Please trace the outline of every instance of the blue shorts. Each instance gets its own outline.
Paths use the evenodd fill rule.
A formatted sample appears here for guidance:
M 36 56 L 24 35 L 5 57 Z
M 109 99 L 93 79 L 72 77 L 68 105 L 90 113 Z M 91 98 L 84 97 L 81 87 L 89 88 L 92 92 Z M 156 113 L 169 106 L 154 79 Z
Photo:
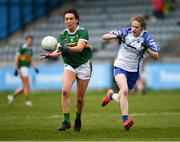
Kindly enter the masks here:
M 139 76 L 139 72 L 129 72 L 121 68 L 115 67 L 113 68 L 114 76 L 114 77 L 119 74 L 124 74 L 127 78 L 128 89 L 133 89 L 134 85 L 135 86 L 137 79 L 138 81 Z

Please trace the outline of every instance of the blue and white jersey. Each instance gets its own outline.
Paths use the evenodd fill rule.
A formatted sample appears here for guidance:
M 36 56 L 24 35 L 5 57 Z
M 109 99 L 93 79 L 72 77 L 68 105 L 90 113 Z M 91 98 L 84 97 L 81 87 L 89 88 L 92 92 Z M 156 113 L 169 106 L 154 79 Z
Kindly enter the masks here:
M 155 43 L 151 34 L 146 31 L 142 31 L 139 37 L 134 37 L 131 31 L 131 29 L 130 27 L 126 27 L 124 28 L 120 28 L 116 30 L 110 31 L 109 34 L 118 35 L 123 39 L 123 41 L 120 45 L 117 58 L 115 59 L 114 66 L 117 67 L 118 67 L 130 72 L 135 72 L 139 71 L 140 62 L 144 60 L 143 59 L 145 56 L 146 52 L 143 50 L 145 46 L 156 52 L 157 52 L 160 50 L 159 46 Z

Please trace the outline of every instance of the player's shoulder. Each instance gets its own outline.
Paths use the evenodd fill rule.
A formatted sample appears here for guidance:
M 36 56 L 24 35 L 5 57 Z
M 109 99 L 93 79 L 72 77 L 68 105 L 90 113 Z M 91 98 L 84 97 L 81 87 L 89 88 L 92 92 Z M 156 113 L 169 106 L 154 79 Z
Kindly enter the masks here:
M 131 27 L 119 27 L 118 30 L 120 30 L 124 32 L 131 32 Z
M 131 34 L 131 27 L 125 27 L 117 29 L 119 30 L 122 36 L 125 36 L 129 34 L 130 32 Z
M 63 29 L 65 30 L 61 31 L 59 35 L 62 35 L 66 33 L 67 32 L 69 31 L 67 29 Z
M 19 52 L 21 50 L 23 50 L 23 44 L 19 44 L 18 47 Z
M 82 26 L 78 26 L 78 31 L 83 32 L 88 32 L 87 28 L 86 28 Z
M 86 30 L 88 29 L 82 26 L 79 26 L 78 30 Z
M 151 33 L 147 31 L 143 31 L 142 37 L 146 40 L 152 39 L 153 37 Z
M 68 32 L 67 28 L 66 30 L 65 28 L 64 30 L 60 32 L 56 38 L 58 39 L 56 40 L 58 40 L 65 36 Z

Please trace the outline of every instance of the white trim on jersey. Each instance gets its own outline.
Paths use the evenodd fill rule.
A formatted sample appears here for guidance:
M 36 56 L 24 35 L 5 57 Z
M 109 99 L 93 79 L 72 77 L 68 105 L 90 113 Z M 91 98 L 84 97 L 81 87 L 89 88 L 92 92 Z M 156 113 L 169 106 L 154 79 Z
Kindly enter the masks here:
M 68 33 L 68 34 L 72 35 L 76 33 L 79 28 L 79 26 L 77 26 L 76 30 L 74 32 L 70 32 L 67 27 L 67 29 L 66 29 Z
M 82 41 L 88 42 L 88 40 L 84 39 L 78 39 L 80 40 L 84 40 Z

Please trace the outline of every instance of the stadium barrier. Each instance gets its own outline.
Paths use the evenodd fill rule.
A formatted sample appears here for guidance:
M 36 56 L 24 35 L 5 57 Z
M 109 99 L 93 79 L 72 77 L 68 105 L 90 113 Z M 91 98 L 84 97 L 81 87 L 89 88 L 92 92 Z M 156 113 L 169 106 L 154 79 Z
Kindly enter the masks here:
M 153 64 L 155 63 L 149 64 L 151 63 L 147 64 L 146 64 L 144 69 L 145 69 L 146 84 L 148 88 L 157 89 L 179 89 L 180 87 L 180 64 L 178 63 L 159 63 Z
M 31 68 L 29 74 L 30 72 L 30 84 L 31 90 L 43 90 L 60 89 L 62 86 L 63 64 L 49 64 L 47 65 L 39 65 L 38 68 L 40 72 L 38 73 L 40 74 L 35 74 L 34 70 Z M 113 66 L 109 63 L 94 63 L 93 66 L 92 78 L 91 78 L 89 86 L 90 89 L 99 89 L 108 88 L 110 87 L 112 83 L 112 79 L 111 74 L 112 76 L 111 70 L 112 70 L 111 66 Z M 14 67 L 10 66 L 2 66 L 4 67 L 0 67 L 0 90 L 13 90 L 20 86 L 21 86 L 21 81 L 19 78 L 19 77 L 14 76 Z
M 144 66 L 144 72 L 146 80 L 146 87 L 152 89 L 176 89 L 180 88 L 180 64 L 176 63 L 163 63 L 151 64 L 149 63 Z M 44 90 L 59 89 L 62 87 L 62 83 L 63 65 L 59 64 L 50 64 L 46 65 L 39 65 L 38 67 L 40 71 L 40 73 L 36 75 L 33 69 L 30 69 L 30 75 L 31 73 L 30 82 L 31 86 L 30 84 L 32 90 Z M 106 89 L 110 87 L 112 87 L 112 64 L 110 63 L 94 63 L 93 66 L 92 78 L 91 78 L 89 86 L 89 89 Z M 14 67 L 10 66 L 2 66 L 4 67 L 0 67 L 0 90 L 13 90 L 20 86 L 21 84 L 21 80 L 17 77 L 13 75 L 14 71 Z

